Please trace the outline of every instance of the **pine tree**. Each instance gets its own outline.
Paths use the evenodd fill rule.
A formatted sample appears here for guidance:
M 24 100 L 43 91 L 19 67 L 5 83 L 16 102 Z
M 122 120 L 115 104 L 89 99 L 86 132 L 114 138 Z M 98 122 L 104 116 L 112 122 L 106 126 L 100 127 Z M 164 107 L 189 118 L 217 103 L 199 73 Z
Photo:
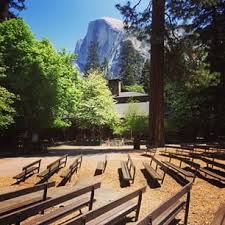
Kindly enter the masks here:
M 104 60 L 101 65 L 101 70 L 105 78 L 105 79 L 109 79 L 110 77 L 109 64 L 109 60 L 106 58 L 104 58 Z
M 139 79 L 141 75 L 140 76 L 141 69 L 141 65 L 143 60 L 138 51 L 134 49 L 132 42 L 130 40 L 126 40 L 123 44 L 121 50 L 119 58 L 120 58 L 120 74 L 121 80 L 122 80 L 124 85 L 132 85 L 137 84 Z
M 90 44 L 88 51 L 87 62 L 85 66 L 85 69 L 84 70 L 86 75 L 91 70 L 95 70 L 100 69 L 99 57 L 98 52 L 98 45 L 97 43 L 92 41 Z
M 141 76 L 139 82 L 139 84 L 143 86 L 144 87 L 144 91 L 147 93 L 149 93 L 150 89 L 150 83 L 149 79 L 150 69 L 150 61 L 148 58 L 144 64 L 144 65 Z
M 16 17 L 15 10 L 20 11 L 24 10 L 25 8 L 25 0 L 0 0 L 0 22 L 6 20 L 10 18 L 12 18 Z

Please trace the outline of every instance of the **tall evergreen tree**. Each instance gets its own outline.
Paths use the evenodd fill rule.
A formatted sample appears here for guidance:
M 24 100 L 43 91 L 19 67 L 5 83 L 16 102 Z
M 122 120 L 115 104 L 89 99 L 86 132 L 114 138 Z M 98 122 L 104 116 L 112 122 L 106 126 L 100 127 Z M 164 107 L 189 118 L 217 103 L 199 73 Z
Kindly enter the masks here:
M 103 74 L 106 79 L 110 79 L 110 75 L 109 72 L 110 74 L 109 67 L 109 60 L 106 58 L 104 58 L 104 60 L 101 65 L 101 70 Z
M 144 91 L 147 93 L 149 93 L 150 89 L 150 83 L 149 79 L 150 69 L 150 61 L 148 58 L 145 63 L 144 64 L 144 65 L 141 76 L 139 82 L 139 84 L 143 86 L 144 87 Z
M 90 44 L 88 51 L 87 62 L 85 66 L 85 69 L 84 70 L 86 75 L 88 72 L 88 71 L 93 70 L 100 69 L 100 65 L 98 51 L 98 43 L 97 43 L 93 41 Z
M 122 80 L 124 85 L 132 85 L 137 84 L 140 77 L 141 68 L 142 60 L 143 60 L 138 51 L 134 49 L 132 42 L 130 40 L 126 40 L 123 44 L 121 49 L 120 56 L 120 74 L 121 80 Z
M 21 11 L 25 9 L 25 0 L 0 0 L 0 22 L 6 20 L 10 18 L 12 18 L 16 17 L 15 11 Z
M 126 27 L 132 31 L 134 31 L 138 34 L 139 38 L 144 38 L 150 41 L 150 32 L 151 34 L 151 73 L 149 74 L 150 78 L 150 101 L 149 118 L 150 124 L 149 144 L 160 146 L 163 146 L 165 141 L 164 138 L 164 73 L 164 50 L 165 28 L 165 0 L 152 0 L 147 6 L 145 10 L 141 13 L 137 11 L 137 7 L 141 4 L 142 0 L 139 0 L 137 4 L 132 6 L 129 0 L 125 6 L 117 5 L 116 6 L 124 16 Z

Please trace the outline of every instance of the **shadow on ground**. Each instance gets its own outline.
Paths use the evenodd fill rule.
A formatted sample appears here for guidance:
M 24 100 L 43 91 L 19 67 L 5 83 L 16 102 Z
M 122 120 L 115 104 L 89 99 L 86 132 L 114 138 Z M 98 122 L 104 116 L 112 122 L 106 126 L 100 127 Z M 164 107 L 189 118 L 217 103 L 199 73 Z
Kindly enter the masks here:
M 1 158 L 28 157 L 26 158 L 33 157 L 47 157 L 62 156 L 66 154 L 68 154 L 68 156 L 89 155 L 113 153 L 126 153 L 124 154 L 131 153 L 139 153 L 143 151 L 141 150 L 134 150 L 131 148 L 112 149 L 112 148 L 92 148 L 88 149 L 52 149 L 47 152 L 43 152 L 27 153 L 26 154 L 17 152 L 2 152 L 0 155 L 0 160 Z
M 130 182 L 123 179 L 122 170 L 120 167 L 118 170 L 119 177 L 120 187 L 122 188 L 130 186 Z
M 146 180 L 149 187 L 153 189 L 161 187 L 161 186 L 158 181 L 154 179 L 149 175 L 145 169 L 141 169 L 141 171 Z

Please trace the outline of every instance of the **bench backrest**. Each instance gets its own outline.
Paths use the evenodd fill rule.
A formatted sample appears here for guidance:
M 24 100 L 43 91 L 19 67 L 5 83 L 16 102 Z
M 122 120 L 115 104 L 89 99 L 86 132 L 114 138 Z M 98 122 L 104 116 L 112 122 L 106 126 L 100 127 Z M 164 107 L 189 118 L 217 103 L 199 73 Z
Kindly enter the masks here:
M 89 221 L 90 221 L 113 209 L 119 206 L 124 203 L 128 202 L 130 200 L 135 198 L 139 196 L 141 198 L 143 192 L 145 192 L 146 188 L 147 187 L 143 187 L 139 189 L 123 196 L 114 201 L 111 202 L 101 207 L 83 214 L 72 220 L 71 220 L 63 225 L 83 225 Z
M 8 200 L 25 195 L 36 192 L 43 190 L 45 190 L 47 188 L 53 187 L 55 186 L 55 182 L 49 182 L 47 183 L 39 184 L 32 187 L 25 188 L 18 190 L 10 192 L 3 194 L 0 195 L 0 200 L 1 202 L 7 200 Z
M 81 155 L 77 157 L 70 166 L 69 169 L 71 169 L 71 170 L 75 168 L 80 167 L 82 162 L 82 156 Z
M 182 161 L 183 162 L 197 169 L 201 168 L 200 167 L 200 164 L 196 163 L 192 161 L 188 158 L 180 157 L 175 154 L 170 153 L 169 156 L 170 158 L 174 158 L 178 160 L 180 160 L 180 168 L 181 166 Z
M 127 166 L 130 174 L 130 176 L 132 172 L 133 176 L 132 174 L 133 180 L 135 175 L 136 169 L 135 165 L 134 165 L 132 160 L 129 154 L 128 155 Z
M 55 166 L 57 163 L 59 166 L 67 161 L 68 154 L 67 156 L 67 154 L 54 161 L 47 166 L 47 169 L 51 169 L 51 167 Z
M 175 194 L 169 199 L 163 203 L 158 207 L 154 210 L 148 215 L 134 225 L 145 225 L 152 224 L 150 223 L 160 217 L 163 213 L 164 212 L 170 208 L 175 203 L 185 195 L 190 193 L 192 187 L 192 183 L 188 183 L 187 185 L 183 187 L 180 191 Z
M 153 156 L 150 156 L 151 158 L 150 166 L 152 163 L 153 162 L 154 162 L 163 169 L 163 168 L 166 169 L 166 166 L 160 161 Z
M 35 161 L 31 163 L 30 164 L 23 167 L 22 170 L 26 170 L 31 167 L 37 164 L 39 168 L 41 163 L 41 158 L 40 160 Z
M 0 217 L 0 224 L 14 224 L 14 223 L 22 221 L 34 215 L 35 215 L 44 210 L 59 204 L 80 196 L 89 192 L 93 193 L 95 189 L 100 188 L 101 184 L 100 182 L 96 182 L 96 183 L 77 189 L 73 190 L 68 193 L 59 196 L 54 198 L 49 199 L 43 202 L 41 202 L 31 206 L 6 215 Z M 92 203 L 93 203 L 94 197 L 94 193 L 93 195 L 92 193 L 91 198 Z

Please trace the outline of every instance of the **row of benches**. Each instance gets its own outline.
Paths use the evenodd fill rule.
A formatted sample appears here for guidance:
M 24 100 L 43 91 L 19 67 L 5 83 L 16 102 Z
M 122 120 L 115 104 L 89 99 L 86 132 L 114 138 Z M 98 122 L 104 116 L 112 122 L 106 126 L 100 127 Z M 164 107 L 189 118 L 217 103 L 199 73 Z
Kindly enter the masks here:
M 0 195 L 0 200 L 4 201 L 23 196 L 32 193 L 44 190 L 44 198 L 40 201 L 34 201 L 34 197 L 32 203 L 24 202 L 17 203 L 16 207 L 6 210 L 0 214 L 0 224 L 19 224 L 23 221 L 39 213 L 44 214 L 45 215 L 38 216 L 24 223 L 26 225 L 42 225 L 50 224 L 71 214 L 76 211 L 80 210 L 87 205 L 89 211 L 69 220 L 67 219 L 60 224 L 67 225 L 82 225 L 86 224 L 91 225 L 98 225 L 115 224 L 125 219 L 131 212 L 135 212 L 134 221 L 137 221 L 135 225 L 160 224 L 169 224 L 181 211 L 185 206 L 185 211 L 184 224 L 187 224 L 190 199 L 190 194 L 192 183 L 189 183 L 173 196 L 150 213 L 144 218 L 138 221 L 143 194 L 147 187 L 143 187 L 124 195 L 113 201 L 98 208 L 93 210 L 94 196 L 96 189 L 100 188 L 101 184 L 99 182 L 76 189 L 74 189 L 67 193 L 53 198 L 47 197 L 47 188 L 53 187 L 55 183 L 51 182 L 20 190 Z M 59 208 L 45 214 L 44 213 L 46 210 L 55 206 L 63 203 L 74 198 L 78 198 L 75 201 L 61 208 Z M 88 197 L 86 195 L 89 191 L 92 194 Z M 186 199 L 181 199 L 186 195 L 187 195 Z
M 13 177 L 13 179 L 16 179 L 17 183 L 18 183 L 25 180 L 29 177 L 36 173 L 40 180 L 38 183 L 41 183 L 48 180 L 48 178 L 58 171 L 61 168 L 66 166 L 67 162 L 68 155 L 64 155 L 48 165 L 47 166 L 45 170 L 40 173 L 39 174 L 40 171 L 41 159 L 33 162 L 23 167 L 21 172 Z M 82 156 L 78 156 L 72 163 L 69 167 L 69 168 L 64 171 L 60 176 L 63 179 L 61 183 L 65 183 L 68 180 L 70 180 L 73 174 L 78 171 L 78 170 L 81 166 L 82 160 Z M 105 171 L 107 163 L 107 156 L 105 156 L 104 160 L 99 160 L 97 166 L 96 170 L 100 171 L 102 173 Z
M 199 163 L 194 162 L 193 158 L 191 159 L 187 157 L 182 157 L 178 155 L 170 153 L 168 156 L 170 157 L 170 161 L 173 158 L 180 160 L 180 168 L 183 162 L 188 165 L 193 169 L 194 169 L 196 175 L 197 172 L 201 173 L 207 178 L 208 176 L 213 178 L 221 182 L 225 182 L 225 177 L 216 173 L 213 172 L 205 168 L 202 168 Z M 207 164 L 207 167 L 209 167 L 209 164 Z M 216 164 L 213 165 L 216 166 Z M 210 163 L 209 161 L 208 163 Z

